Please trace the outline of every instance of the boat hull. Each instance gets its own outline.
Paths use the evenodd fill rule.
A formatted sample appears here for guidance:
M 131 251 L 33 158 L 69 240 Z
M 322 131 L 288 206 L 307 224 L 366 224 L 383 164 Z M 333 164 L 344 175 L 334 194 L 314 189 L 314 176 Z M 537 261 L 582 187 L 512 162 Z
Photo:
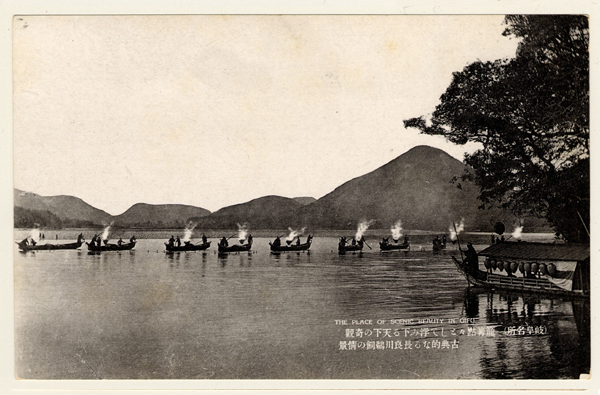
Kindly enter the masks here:
M 340 254 L 344 254 L 346 252 L 358 252 L 362 251 L 363 247 L 363 243 L 359 243 L 355 245 L 338 245 L 338 251 Z
M 226 246 L 218 245 L 218 251 L 219 253 L 240 252 L 245 252 L 250 251 L 252 244 L 253 243 L 248 243 L 250 244 Z
M 89 251 L 94 252 L 117 251 L 119 251 L 130 250 L 134 248 L 136 244 L 135 240 L 134 242 L 132 242 L 120 245 L 120 246 L 116 244 L 109 244 L 102 246 L 92 245 L 88 243 L 86 243 Z
M 31 251 L 37 251 L 60 250 L 69 250 L 76 249 L 82 246 L 83 242 L 75 242 L 77 243 L 60 244 L 52 245 L 54 244 L 49 244 L 37 245 L 33 246 L 29 245 L 19 244 L 19 248 L 24 252 Z
M 380 250 L 382 251 L 401 250 L 409 249 L 409 243 L 395 244 L 389 244 L 381 243 L 380 241 Z
M 270 243 L 269 242 L 270 246 L 271 252 L 288 252 L 301 251 L 305 251 L 309 249 L 311 245 L 311 243 L 306 243 L 298 245 L 283 246 L 275 246 Z
M 195 245 L 172 246 L 170 246 L 166 243 L 165 242 L 165 247 L 167 252 L 175 252 L 196 251 L 201 251 L 205 250 L 209 248 L 211 244 L 211 242 Z
M 546 279 L 542 278 L 533 279 L 514 276 L 507 276 L 490 273 L 484 271 L 478 270 L 474 272 L 468 270 L 465 264 L 461 262 L 452 255 L 452 259 L 459 271 L 463 274 L 470 285 L 477 287 L 483 287 L 489 289 L 494 289 L 523 292 L 559 295 L 577 297 L 589 298 L 589 293 L 581 291 L 570 291 L 559 287 Z

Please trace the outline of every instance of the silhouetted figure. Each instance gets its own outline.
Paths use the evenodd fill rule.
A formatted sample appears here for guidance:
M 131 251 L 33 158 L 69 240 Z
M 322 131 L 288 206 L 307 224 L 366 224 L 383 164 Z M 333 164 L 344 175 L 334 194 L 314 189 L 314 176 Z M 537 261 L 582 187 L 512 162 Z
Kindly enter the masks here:
M 175 239 L 173 235 L 171 235 L 170 239 L 168 241 L 168 245 L 169 247 L 173 247 L 175 242 Z
M 223 247 L 228 247 L 228 241 L 226 237 L 223 237 L 221 240 L 220 245 Z
M 118 243 L 117 241 L 118 246 L 120 246 L 125 243 L 124 242 L 122 239 L 123 238 L 119 238 Z
M 207 243 L 207 238 L 203 233 L 202 238 L 202 243 L 205 244 Z
M 465 253 L 465 257 L 463 262 L 465 263 L 468 271 L 472 274 L 476 274 L 479 270 L 478 257 L 477 253 L 474 248 L 470 241 L 467 245 L 467 249 L 463 251 Z
M 281 241 L 279 236 L 273 241 L 272 245 L 275 247 L 280 247 L 281 245 Z
M 182 246 L 181 245 L 181 241 L 179 236 L 177 236 L 176 241 L 177 248 L 178 247 Z

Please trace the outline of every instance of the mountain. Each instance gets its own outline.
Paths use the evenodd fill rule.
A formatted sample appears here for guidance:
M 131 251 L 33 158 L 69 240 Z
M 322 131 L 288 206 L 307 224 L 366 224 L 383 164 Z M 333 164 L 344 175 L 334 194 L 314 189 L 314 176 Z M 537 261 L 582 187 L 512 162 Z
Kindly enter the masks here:
M 320 199 L 299 209 L 298 216 L 303 225 L 315 228 L 354 228 L 360 220 L 375 220 L 370 227 L 377 228 L 388 228 L 400 219 L 404 228 L 430 230 L 447 230 L 453 222 L 459 223 L 463 217 L 468 230 L 491 230 L 496 220 L 511 224 L 517 219 L 503 210 L 479 210 L 478 189 L 473 183 L 461 182 L 461 190 L 451 181 L 464 173 L 466 166 L 442 150 L 426 146 L 417 146 L 383 166 L 367 174 L 348 181 Z
M 203 217 L 210 214 L 208 210 L 194 206 L 187 205 L 173 204 L 154 205 L 142 203 L 138 203 L 129 208 L 127 211 L 113 218 L 115 225 L 122 226 L 164 227 L 184 227 L 190 217 Z
M 295 214 L 302 204 L 292 199 L 279 196 L 266 196 L 244 203 L 225 207 L 205 217 L 199 218 L 191 218 L 190 220 L 197 223 L 198 228 L 223 229 L 229 228 L 237 230 L 237 224 L 247 223 L 251 229 L 279 229 L 294 225 L 297 221 Z
M 102 225 L 110 223 L 112 216 L 104 211 L 93 207 L 82 200 L 76 197 L 64 195 L 52 196 L 41 196 L 34 193 L 14 189 L 14 206 L 29 210 L 35 212 L 48 212 L 60 218 L 65 226 L 79 226 Z
M 316 200 L 318 200 L 313 197 L 295 197 L 292 199 L 303 205 L 306 205 L 315 202 Z
M 14 228 L 34 228 L 38 227 L 60 229 L 63 227 L 63 221 L 57 216 L 48 211 L 34 210 L 26 209 L 22 207 L 14 206 Z

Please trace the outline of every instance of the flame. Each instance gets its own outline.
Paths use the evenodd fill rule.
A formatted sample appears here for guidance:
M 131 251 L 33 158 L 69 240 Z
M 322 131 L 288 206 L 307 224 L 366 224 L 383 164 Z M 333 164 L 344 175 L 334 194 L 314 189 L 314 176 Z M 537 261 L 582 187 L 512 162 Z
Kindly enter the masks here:
M 248 231 L 248 226 L 246 223 L 242 224 L 237 223 L 238 229 L 238 239 L 242 242 L 245 240 L 249 230 Z
M 32 229 L 31 229 L 29 237 L 33 240 L 39 241 L 40 237 L 40 231 L 36 223 L 36 227 Z
M 401 220 L 398 220 L 391 228 L 392 238 L 395 240 L 399 240 L 402 236 L 403 234 L 400 232 L 402 231 Z
M 304 227 L 300 230 L 293 230 L 292 228 L 288 228 L 289 232 L 290 232 L 286 238 L 286 241 L 292 241 L 297 237 L 303 234 L 306 228 Z
M 184 242 L 190 241 L 191 240 L 194 228 L 197 226 L 197 223 L 193 223 L 191 222 L 187 224 L 185 229 L 184 230 L 184 236 L 182 240 Z
M 375 220 L 368 220 L 370 221 L 362 220 L 358 225 L 357 231 L 355 237 L 356 240 L 360 240 L 366 231 L 369 227 L 374 221 Z
M 516 227 L 512 234 L 512 237 L 518 240 L 521 240 L 522 236 L 523 227 L 522 225 Z
M 453 241 L 457 240 L 458 235 L 464 230 L 464 217 L 463 219 L 462 217 L 460 222 L 457 226 L 453 223 L 451 224 L 449 228 L 450 236 L 450 240 Z M 455 225 L 456 229 L 455 231 Z
M 113 223 L 112 222 L 107 226 L 105 227 L 101 237 L 101 240 L 107 240 L 110 233 L 110 229 Z

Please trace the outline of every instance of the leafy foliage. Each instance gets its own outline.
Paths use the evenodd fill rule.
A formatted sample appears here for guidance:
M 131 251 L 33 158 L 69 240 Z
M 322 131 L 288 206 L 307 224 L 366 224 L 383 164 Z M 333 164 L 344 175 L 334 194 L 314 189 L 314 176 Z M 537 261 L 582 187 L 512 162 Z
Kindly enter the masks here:
M 521 38 L 515 59 L 472 63 L 460 72 L 454 73 L 453 80 L 429 120 L 422 117 L 404 120 L 405 127 L 415 127 L 427 134 L 442 135 L 455 144 L 480 143 L 482 148 L 465 157 L 465 162 L 474 170 L 462 177 L 477 182 L 483 207 L 490 207 L 498 203 L 520 215 L 534 215 L 547 219 L 558 235 L 572 242 L 589 242 L 589 91 L 588 19 L 584 16 L 545 16 L 507 16 L 504 35 Z

